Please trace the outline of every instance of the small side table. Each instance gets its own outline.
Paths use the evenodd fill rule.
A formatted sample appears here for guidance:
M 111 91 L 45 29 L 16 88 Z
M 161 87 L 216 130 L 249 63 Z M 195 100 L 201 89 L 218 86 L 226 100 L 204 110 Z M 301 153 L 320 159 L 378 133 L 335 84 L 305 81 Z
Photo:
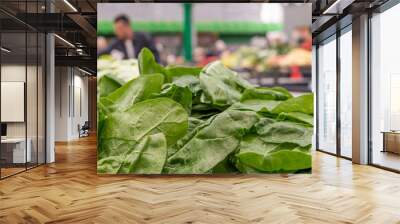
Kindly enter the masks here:
M 389 152 L 393 153 L 400 154 L 400 131 L 384 131 L 380 133 L 383 133 L 383 148 L 382 152 Z

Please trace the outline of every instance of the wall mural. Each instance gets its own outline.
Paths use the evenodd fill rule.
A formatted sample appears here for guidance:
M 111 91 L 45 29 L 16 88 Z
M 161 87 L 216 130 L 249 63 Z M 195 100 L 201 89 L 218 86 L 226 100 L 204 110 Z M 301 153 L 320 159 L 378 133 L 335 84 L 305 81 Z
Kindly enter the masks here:
M 205 64 L 196 63 L 196 57 L 190 62 L 187 57 L 183 63 L 167 63 L 162 61 L 162 48 L 148 39 L 148 35 L 133 31 L 128 16 L 119 16 L 114 21 L 115 40 L 99 50 L 98 67 L 98 141 L 97 170 L 99 174 L 168 174 L 269 173 L 311 173 L 312 159 L 310 152 L 312 142 L 313 128 L 314 96 L 309 90 L 293 91 L 290 86 L 262 86 L 251 84 L 241 70 L 225 64 L 221 56 L 225 53 L 217 54 Z M 277 53 L 272 43 L 266 50 L 271 52 L 271 57 L 278 55 L 286 60 L 292 49 L 307 52 L 311 59 L 311 51 L 304 47 L 304 41 L 295 45 L 288 43 L 286 52 Z M 293 60 L 274 71 L 304 68 L 308 65 L 299 65 Z M 287 77 L 294 83 L 302 79 L 298 75 Z M 99 37 L 97 41 L 104 41 L 104 37 Z M 100 9 L 98 19 L 102 18 Z M 233 47 L 225 52 L 234 51 Z

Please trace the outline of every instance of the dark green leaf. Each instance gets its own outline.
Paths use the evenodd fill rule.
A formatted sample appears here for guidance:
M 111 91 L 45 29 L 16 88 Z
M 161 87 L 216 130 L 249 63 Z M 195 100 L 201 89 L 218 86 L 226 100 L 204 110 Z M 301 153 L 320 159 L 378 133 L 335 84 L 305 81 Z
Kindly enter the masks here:
M 285 143 L 281 144 L 267 143 L 255 135 L 248 135 L 241 142 L 239 151 L 236 156 L 240 163 L 245 165 L 254 169 L 253 171 L 271 172 L 282 171 L 293 171 L 311 168 L 311 156 L 309 152 L 310 145 L 302 148 L 295 144 L 289 144 Z M 243 167 L 239 167 L 239 169 L 243 169 Z
M 185 76 L 180 76 L 173 79 L 172 83 L 178 86 L 183 87 L 188 87 L 191 91 L 193 96 L 198 96 L 201 91 L 200 82 L 199 78 L 192 75 L 183 75 Z
M 170 173 L 190 174 L 203 173 L 207 173 L 222 161 L 238 147 L 241 137 L 258 121 L 258 117 L 255 112 L 231 110 L 227 110 L 215 116 L 208 125 L 201 125 L 196 132 L 173 156 L 169 157 L 165 168 L 165 172 Z
M 202 89 L 205 96 L 202 102 L 205 103 L 211 103 L 217 106 L 226 107 L 240 100 L 243 91 L 248 88 L 252 88 L 251 84 L 246 81 L 238 76 L 238 74 L 226 68 L 222 63 L 217 61 L 210 64 L 204 68 L 200 74 L 200 84 Z
M 246 89 L 243 93 L 240 100 L 241 101 L 256 99 L 261 100 L 276 100 L 280 101 L 289 99 L 291 97 L 285 93 L 276 90 L 272 88 L 268 88 L 260 87 L 258 88 L 254 88 Z
M 301 125 L 296 123 L 284 121 L 274 122 L 267 125 L 261 126 L 257 129 L 257 133 L 264 142 L 269 143 L 274 143 L 278 144 L 283 143 L 292 143 L 297 144 L 303 147 L 310 145 L 312 137 L 313 132 L 313 128 Z
M 164 86 L 160 93 L 155 95 L 154 97 L 166 97 L 170 98 L 179 103 L 184 107 L 186 111 L 190 114 L 192 105 L 192 93 L 188 87 L 181 87 L 175 84 L 168 83 L 164 85 Z
M 106 75 L 99 79 L 98 88 L 99 96 L 101 97 L 108 96 L 108 95 L 116 90 L 121 87 L 121 83 L 120 85 L 118 82 Z

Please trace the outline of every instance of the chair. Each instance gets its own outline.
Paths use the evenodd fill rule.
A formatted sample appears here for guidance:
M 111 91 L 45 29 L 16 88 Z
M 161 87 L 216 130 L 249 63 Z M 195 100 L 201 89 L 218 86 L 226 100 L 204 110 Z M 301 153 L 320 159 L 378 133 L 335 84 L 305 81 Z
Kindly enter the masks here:
M 89 135 L 90 124 L 89 121 L 85 121 L 85 122 L 82 126 L 78 125 L 79 134 L 79 138 L 84 137 L 90 136 Z

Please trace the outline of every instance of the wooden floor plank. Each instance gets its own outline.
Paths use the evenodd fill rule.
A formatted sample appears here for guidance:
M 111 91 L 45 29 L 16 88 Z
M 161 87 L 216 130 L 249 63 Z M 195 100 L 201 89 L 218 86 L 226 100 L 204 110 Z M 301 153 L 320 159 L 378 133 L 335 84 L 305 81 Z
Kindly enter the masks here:
M 314 151 L 312 174 L 288 175 L 270 175 L 184 176 L 165 177 L 161 176 L 134 176 L 130 175 L 112 176 L 97 176 L 96 171 L 96 141 L 94 136 L 65 144 L 56 144 L 56 163 L 43 166 L 0 181 L 0 223 L 159 223 L 369 223 L 400 223 L 400 175 L 368 166 L 355 165 L 348 161 Z

